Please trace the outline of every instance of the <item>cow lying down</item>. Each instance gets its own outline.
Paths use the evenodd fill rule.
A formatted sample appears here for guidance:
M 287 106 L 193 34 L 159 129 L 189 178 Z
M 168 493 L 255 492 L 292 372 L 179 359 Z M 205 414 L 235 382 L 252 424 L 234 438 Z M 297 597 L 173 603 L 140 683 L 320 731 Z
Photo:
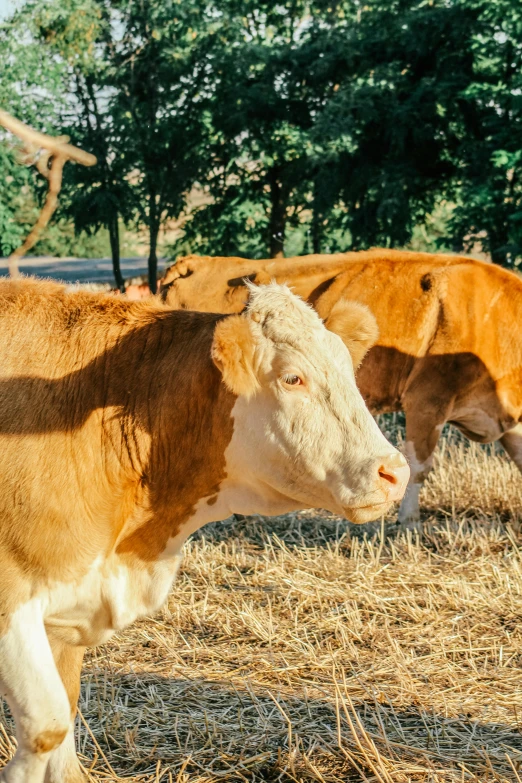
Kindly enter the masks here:
M 136 619 L 159 609 L 172 586 L 186 538 L 204 523 L 228 517 L 232 512 L 273 515 L 317 505 L 361 523 L 376 518 L 402 497 L 410 473 L 404 458 L 386 441 L 367 410 L 355 385 L 353 369 L 376 336 L 375 321 L 364 306 L 347 304 L 337 325 L 338 336 L 328 331 L 314 311 L 284 286 L 251 287 L 249 308 L 242 314 L 228 316 L 172 310 L 154 299 L 136 303 L 101 294 L 67 293 L 58 285 L 26 280 L 0 283 L 0 688 L 15 717 L 18 746 L 14 759 L 0 773 L 2 783 L 75 783 L 83 779 L 74 749 L 73 728 L 84 647 L 101 643 Z
M 348 300 L 356 300 L 368 306 L 378 319 L 379 339 L 358 370 L 357 383 L 370 410 L 375 413 L 402 410 L 406 413 L 406 454 L 411 466 L 411 481 L 398 517 L 405 526 L 416 526 L 419 516 L 419 491 L 431 468 L 435 448 L 444 424 L 450 422 L 470 439 L 484 443 L 499 440 L 522 472 L 522 348 L 519 325 L 522 313 L 522 281 L 519 276 L 498 266 L 465 257 L 378 249 L 369 251 L 254 261 L 238 258 L 187 257 L 166 271 L 161 296 L 173 307 L 228 313 L 241 311 L 248 295 L 244 282 L 245 277 L 259 284 L 273 279 L 287 284 L 313 306 L 335 332 L 338 309 Z

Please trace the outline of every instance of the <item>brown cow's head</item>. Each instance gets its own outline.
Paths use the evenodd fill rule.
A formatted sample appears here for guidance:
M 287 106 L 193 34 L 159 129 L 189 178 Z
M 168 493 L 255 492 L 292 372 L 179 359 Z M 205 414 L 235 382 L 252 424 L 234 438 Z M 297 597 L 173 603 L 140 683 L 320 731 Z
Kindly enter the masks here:
M 244 309 L 249 295 L 246 283 L 251 282 L 261 284 L 270 282 L 270 276 L 255 267 L 261 262 L 254 262 L 239 258 L 231 258 L 188 256 L 180 259 L 166 271 L 160 286 L 160 296 L 168 305 L 177 309 L 183 309 L 223 313 L 238 313 Z

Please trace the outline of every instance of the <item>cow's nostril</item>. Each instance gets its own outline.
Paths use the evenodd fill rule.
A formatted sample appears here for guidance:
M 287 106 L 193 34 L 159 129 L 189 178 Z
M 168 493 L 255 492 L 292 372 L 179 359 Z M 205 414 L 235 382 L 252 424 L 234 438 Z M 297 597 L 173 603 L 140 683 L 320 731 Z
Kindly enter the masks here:
M 388 456 L 381 461 L 377 462 L 378 481 L 388 500 L 393 501 L 400 500 L 404 493 L 409 478 L 410 472 L 409 467 L 403 455 L 398 452 Z
M 392 484 L 398 484 L 398 478 L 395 472 L 382 466 L 378 470 L 379 475 L 382 480 L 390 482 Z

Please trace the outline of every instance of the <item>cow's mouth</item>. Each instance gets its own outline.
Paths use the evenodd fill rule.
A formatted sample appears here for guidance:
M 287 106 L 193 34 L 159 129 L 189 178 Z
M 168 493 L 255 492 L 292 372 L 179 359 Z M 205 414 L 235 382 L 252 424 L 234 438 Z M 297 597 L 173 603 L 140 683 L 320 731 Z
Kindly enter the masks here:
M 347 520 L 355 524 L 362 524 L 376 520 L 388 511 L 393 505 L 393 501 L 383 501 L 383 502 L 360 506 L 343 508 L 343 514 Z

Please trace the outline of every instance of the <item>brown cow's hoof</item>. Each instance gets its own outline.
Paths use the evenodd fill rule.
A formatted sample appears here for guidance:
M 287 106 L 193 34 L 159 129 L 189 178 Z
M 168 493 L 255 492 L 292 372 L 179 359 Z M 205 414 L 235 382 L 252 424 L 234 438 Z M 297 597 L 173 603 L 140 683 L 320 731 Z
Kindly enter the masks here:
M 415 532 L 422 534 L 423 530 L 423 524 L 420 518 L 411 518 L 413 519 L 399 520 L 398 526 L 399 532 L 404 532 L 408 531 Z

